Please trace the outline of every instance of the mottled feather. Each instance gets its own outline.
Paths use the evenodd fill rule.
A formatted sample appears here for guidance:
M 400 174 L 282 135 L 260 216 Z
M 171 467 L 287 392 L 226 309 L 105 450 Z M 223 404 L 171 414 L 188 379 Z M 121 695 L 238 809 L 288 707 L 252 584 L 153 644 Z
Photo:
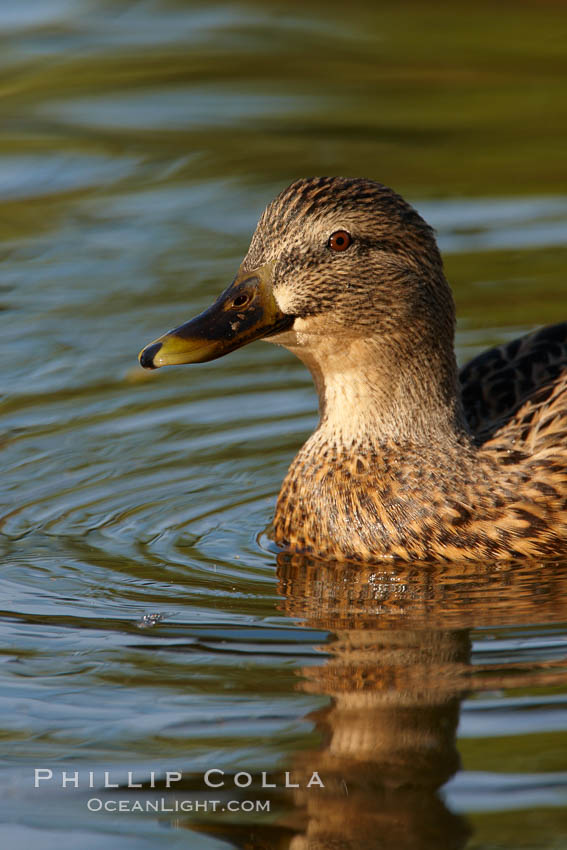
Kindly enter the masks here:
M 501 428 L 506 428 L 506 439 L 510 441 L 513 429 L 519 430 L 515 440 L 528 439 L 533 443 L 541 417 L 546 418 L 546 410 L 567 414 L 567 403 L 564 398 L 567 387 L 567 321 L 539 330 L 483 352 L 464 366 L 459 375 L 465 413 L 473 433 L 483 442 L 498 434 Z M 567 425 L 564 433 L 567 440 Z

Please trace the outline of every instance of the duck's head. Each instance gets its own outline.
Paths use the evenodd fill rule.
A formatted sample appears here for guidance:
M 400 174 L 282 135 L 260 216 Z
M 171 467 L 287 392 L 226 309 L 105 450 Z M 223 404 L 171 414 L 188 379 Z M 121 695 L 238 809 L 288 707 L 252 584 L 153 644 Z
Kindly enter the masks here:
M 367 179 L 325 177 L 298 180 L 285 189 L 263 212 L 247 253 L 232 284 L 207 311 L 149 344 L 140 354 L 141 365 L 147 368 L 212 360 L 257 339 L 267 339 L 290 348 L 310 367 L 317 385 L 323 410 L 335 386 L 347 387 L 351 406 L 358 404 L 353 391 L 369 411 L 368 385 L 377 389 L 379 407 L 389 406 L 397 419 L 416 419 L 420 406 L 433 404 L 436 396 L 440 406 L 455 408 L 456 370 L 453 351 L 454 311 L 452 296 L 443 274 L 442 263 L 431 228 L 407 202 L 389 188 Z
M 140 363 L 147 368 L 212 360 L 257 339 L 269 339 L 295 349 L 316 347 L 321 336 L 337 345 L 369 337 L 392 340 L 441 335 L 452 340 L 453 310 L 451 295 L 442 273 L 441 259 L 431 229 L 408 203 L 388 188 L 371 180 L 326 177 L 297 180 L 282 192 L 262 213 L 248 252 L 232 284 L 207 311 L 149 344 L 140 354 Z

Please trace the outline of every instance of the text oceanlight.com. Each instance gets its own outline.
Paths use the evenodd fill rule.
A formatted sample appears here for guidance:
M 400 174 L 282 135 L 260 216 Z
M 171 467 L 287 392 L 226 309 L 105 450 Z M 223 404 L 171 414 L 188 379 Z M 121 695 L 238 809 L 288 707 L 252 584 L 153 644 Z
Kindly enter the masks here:
M 86 805 L 90 812 L 107 812 L 132 813 L 136 812 L 173 813 L 205 813 L 240 812 L 270 812 L 270 800 L 231 800 L 227 801 L 213 800 L 168 799 L 163 797 L 159 798 L 139 800 L 121 799 L 103 799 L 94 797 L 88 800 Z

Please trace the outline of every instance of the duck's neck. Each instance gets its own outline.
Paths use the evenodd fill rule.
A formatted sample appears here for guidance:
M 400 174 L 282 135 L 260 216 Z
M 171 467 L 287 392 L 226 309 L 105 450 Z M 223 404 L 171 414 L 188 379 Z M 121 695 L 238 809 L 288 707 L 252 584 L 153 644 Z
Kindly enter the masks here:
M 327 441 L 344 445 L 379 444 L 390 441 L 406 444 L 427 446 L 432 443 L 462 442 L 467 439 L 468 428 L 463 414 L 458 385 L 457 369 L 453 351 L 440 344 L 423 347 L 415 340 L 417 348 L 412 348 L 412 339 L 406 335 L 399 347 L 394 340 L 384 341 L 376 338 L 354 339 L 348 337 L 327 341 L 320 338 L 315 343 L 291 348 L 304 361 L 312 373 L 319 396 L 320 420 L 318 436 L 325 436 Z

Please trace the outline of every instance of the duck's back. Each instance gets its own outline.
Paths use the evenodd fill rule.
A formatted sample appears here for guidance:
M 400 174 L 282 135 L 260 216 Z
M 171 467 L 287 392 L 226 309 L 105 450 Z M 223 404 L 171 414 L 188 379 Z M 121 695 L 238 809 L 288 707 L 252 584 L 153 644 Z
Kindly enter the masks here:
M 557 554 L 567 537 L 567 322 L 544 328 L 507 344 L 488 350 L 464 367 L 460 375 L 465 412 L 479 447 L 479 458 L 495 458 L 497 467 L 520 472 L 514 497 L 509 505 L 507 522 L 502 524 L 510 532 L 521 521 L 524 525 L 520 535 L 521 545 L 510 542 L 510 549 L 520 549 L 525 554 Z
M 557 464 L 567 467 L 567 322 L 551 325 L 523 337 L 486 351 L 468 363 L 460 372 L 462 399 L 466 417 L 476 440 L 487 448 L 499 446 L 534 457 L 550 450 Z

